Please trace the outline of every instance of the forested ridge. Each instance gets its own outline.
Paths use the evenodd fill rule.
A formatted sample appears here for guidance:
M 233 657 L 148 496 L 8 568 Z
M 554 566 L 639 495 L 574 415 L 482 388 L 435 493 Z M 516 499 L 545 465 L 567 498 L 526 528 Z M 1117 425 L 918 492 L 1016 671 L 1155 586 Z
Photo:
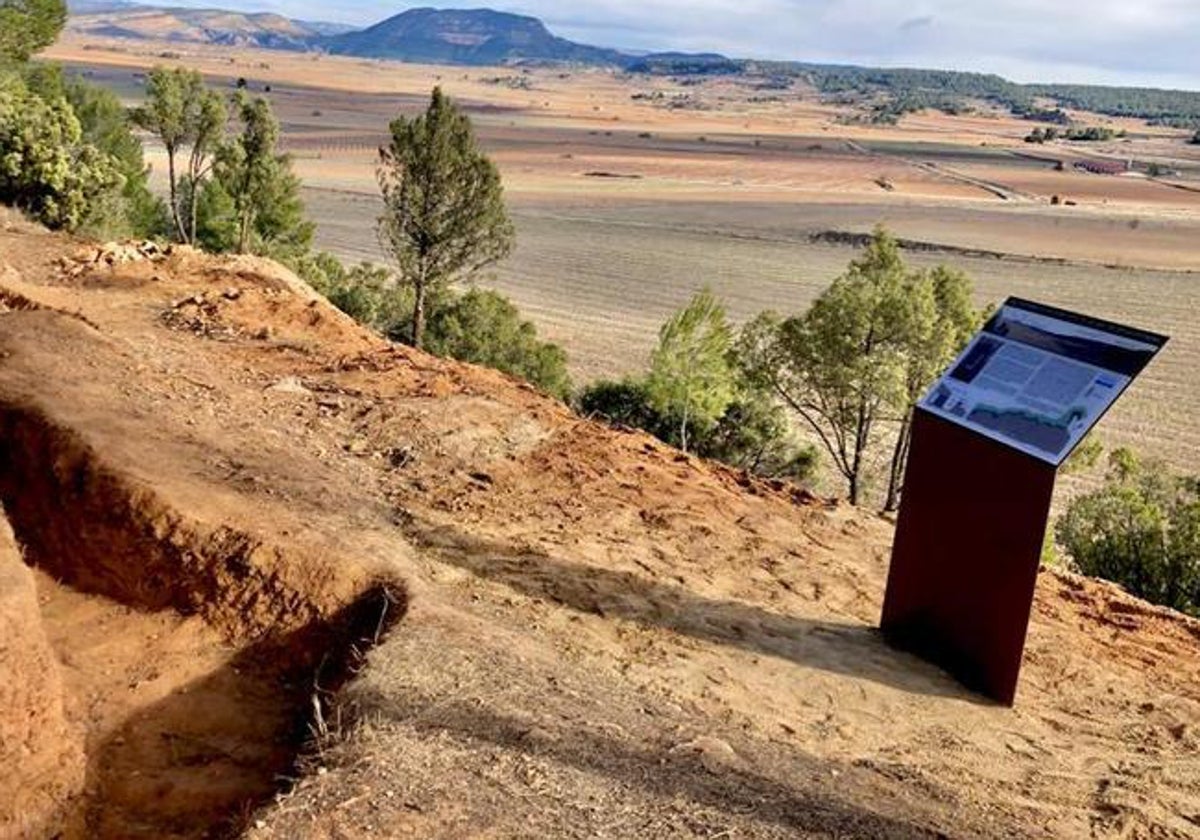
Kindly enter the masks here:
M 912 68 L 876 68 L 794 62 L 723 59 L 708 57 L 701 61 L 694 56 L 659 56 L 630 65 L 633 71 L 664 75 L 722 75 L 743 74 L 770 78 L 779 82 L 809 84 L 823 95 L 856 100 L 878 98 L 877 111 L 883 119 L 930 107 L 955 113 L 969 107 L 972 100 L 981 100 L 1007 107 L 1016 114 L 1037 120 L 1058 121 L 1056 107 L 1074 108 L 1112 116 L 1134 117 L 1179 127 L 1200 126 L 1200 91 L 1170 90 L 1152 88 L 1048 83 L 1020 84 L 994 74 Z

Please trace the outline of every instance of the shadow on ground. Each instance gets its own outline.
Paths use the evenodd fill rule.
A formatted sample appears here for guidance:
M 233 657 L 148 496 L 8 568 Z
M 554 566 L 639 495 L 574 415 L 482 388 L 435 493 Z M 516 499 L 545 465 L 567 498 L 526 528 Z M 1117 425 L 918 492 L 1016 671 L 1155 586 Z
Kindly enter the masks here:
M 613 730 L 627 733 L 623 740 L 596 730 L 603 724 L 585 727 L 572 722 L 558 730 L 532 737 L 529 714 L 507 714 L 473 698 L 430 697 L 417 688 L 398 683 L 385 692 L 356 690 L 355 700 L 382 718 L 408 729 L 422 739 L 445 735 L 494 756 L 497 748 L 609 778 L 623 791 L 621 808 L 613 808 L 611 818 L 643 812 L 634 802 L 646 796 L 668 806 L 677 820 L 682 819 L 677 803 L 682 799 L 726 815 L 732 822 L 775 825 L 792 836 L 860 838 L 925 838 L 946 836 L 913 822 L 876 812 L 839 794 L 838 790 L 855 790 L 875 801 L 884 801 L 895 793 L 881 789 L 872 771 L 789 751 L 765 768 L 738 761 L 717 769 L 705 765 L 693 751 L 672 748 L 671 743 L 661 743 L 662 733 L 637 733 L 616 725 Z M 604 714 L 619 716 L 619 711 L 608 705 Z M 568 786 L 570 777 L 559 777 Z
M 632 621 L 714 643 L 738 647 L 754 653 L 781 658 L 811 668 L 868 680 L 906 692 L 953 698 L 986 705 L 988 700 L 967 690 L 942 671 L 916 657 L 888 646 L 877 628 L 866 625 L 782 615 L 744 602 L 706 598 L 677 585 L 657 582 L 632 573 L 565 561 L 538 552 L 518 551 L 503 543 L 482 541 L 445 529 L 415 535 L 437 560 L 466 570 L 480 577 L 506 585 L 530 597 L 543 598 L 581 612 Z
M 366 652 L 406 613 L 407 599 L 401 586 L 380 584 L 334 615 L 293 631 L 259 640 L 233 653 L 224 666 L 139 710 L 88 750 L 84 796 L 67 821 L 66 840 L 89 838 L 176 838 L 180 840 L 238 836 L 256 807 L 286 786 L 297 757 L 321 724 L 317 709 L 326 707 Z

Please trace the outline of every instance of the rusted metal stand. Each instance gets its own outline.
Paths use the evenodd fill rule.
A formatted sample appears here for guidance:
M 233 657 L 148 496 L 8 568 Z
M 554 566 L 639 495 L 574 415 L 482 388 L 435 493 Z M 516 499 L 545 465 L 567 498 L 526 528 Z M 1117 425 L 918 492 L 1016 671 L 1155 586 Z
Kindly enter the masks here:
M 1010 707 L 1014 701 L 1057 468 L 918 408 L 915 413 L 912 440 L 881 623 L 882 632 L 891 645 L 914 653 L 946 669 L 968 687 Z

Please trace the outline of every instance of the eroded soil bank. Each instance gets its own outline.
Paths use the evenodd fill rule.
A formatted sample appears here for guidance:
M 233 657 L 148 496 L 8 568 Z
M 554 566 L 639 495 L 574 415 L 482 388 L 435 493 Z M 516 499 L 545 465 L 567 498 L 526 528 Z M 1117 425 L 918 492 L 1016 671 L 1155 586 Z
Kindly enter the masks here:
M 0 657 L 4 706 L 4 790 L 15 792 L 11 808 L 0 809 L 0 837 L 197 838 L 235 835 L 260 803 L 288 784 L 297 755 L 324 727 L 327 704 L 360 658 L 404 612 L 403 588 L 373 581 L 344 605 L 286 585 L 270 566 L 289 559 L 248 533 L 197 523 L 114 469 L 86 441 L 27 407 L 0 406 L 0 499 L 8 515 L 0 521 L 0 616 L 5 632 Z

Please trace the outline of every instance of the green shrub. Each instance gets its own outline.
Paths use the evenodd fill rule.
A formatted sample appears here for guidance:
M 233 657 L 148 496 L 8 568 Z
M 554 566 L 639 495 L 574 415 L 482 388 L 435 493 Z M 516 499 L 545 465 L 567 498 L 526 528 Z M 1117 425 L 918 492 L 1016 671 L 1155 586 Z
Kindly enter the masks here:
M 1119 449 L 1110 454 L 1108 475 L 1103 488 L 1074 499 L 1056 525 L 1056 537 L 1080 573 L 1113 581 L 1140 598 L 1200 616 L 1200 479 L 1174 476 L 1161 463 L 1142 463 L 1129 450 Z
M 571 385 L 566 365 L 566 353 L 558 345 L 538 340 L 534 324 L 520 317 L 520 312 L 507 298 L 495 291 L 472 288 L 460 296 L 446 290 L 447 301 L 433 304 L 425 338 L 425 349 L 435 354 L 491 367 L 525 379 L 555 397 L 566 399 L 570 396 Z M 392 336 L 407 338 L 406 329 Z
M 803 481 L 812 477 L 818 464 L 818 453 L 814 446 L 798 444 L 792 433 L 785 412 L 768 394 L 743 391 L 727 408 L 710 432 L 697 443 L 696 450 L 699 454 L 763 477 Z
M 660 412 L 652 403 L 649 389 L 644 380 L 628 378 L 620 380 L 598 380 L 583 388 L 577 398 L 577 408 L 584 415 L 597 416 L 614 425 L 641 429 L 668 443 L 675 444 L 678 434 L 679 424 L 673 418 Z
M 786 478 L 802 482 L 812 477 L 817 465 L 817 451 L 813 447 L 799 444 L 792 434 L 784 411 L 766 393 L 754 390 L 741 383 L 735 396 L 715 422 L 691 426 L 690 432 L 692 451 L 703 457 L 719 461 L 765 478 Z M 671 445 L 679 446 L 680 418 L 656 409 L 649 387 L 643 379 L 627 378 L 622 380 L 598 380 L 582 390 L 577 399 L 577 409 L 584 414 L 598 417 L 612 424 L 641 429 Z
M 16 74 L 0 78 L 0 202 L 15 206 L 49 227 L 73 230 L 89 226 L 104 229 L 119 207 L 124 180 L 117 159 L 84 140 L 82 128 L 69 102 L 63 96 L 39 97 Z
M 472 289 L 461 295 L 450 289 L 436 289 L 428 300 L 432 313 L 426 328 L 426 350 L 437 355 L 488 366 L 522 378 L 554 396 L 566 400 L 571 392 L 566 353 L 555 344 L 538 340 L 535 325 L 521 318 L 519 311 L 507 298 L 495 291 Z M 400 284 L 386 267 L 365 263 L 347 269 L 329 252 L 304 253 L 287 261 L 288 265 L 337 307 L 365 325 L 395 341 L 411 344 L 412 315 L 415 302 L 413 287 Z
M 80 79 L 66 76 L 59 64 L 37 63 L 28 66 L 23 73 L 29 89 L 45 100 L 66 99 L 80 124 L 82 141 L 112 157 L 124 181 L 119 200 L 104 214 L 94 214 L 88 232 L 104 238 L 124 236 L 151 238 L 169 235 L 170 219 L 165 202 L 153 195 L 148 186 L 149 169 L 145 163 L 142 144 L 132 131 L 126 109 L 111 91 Z

